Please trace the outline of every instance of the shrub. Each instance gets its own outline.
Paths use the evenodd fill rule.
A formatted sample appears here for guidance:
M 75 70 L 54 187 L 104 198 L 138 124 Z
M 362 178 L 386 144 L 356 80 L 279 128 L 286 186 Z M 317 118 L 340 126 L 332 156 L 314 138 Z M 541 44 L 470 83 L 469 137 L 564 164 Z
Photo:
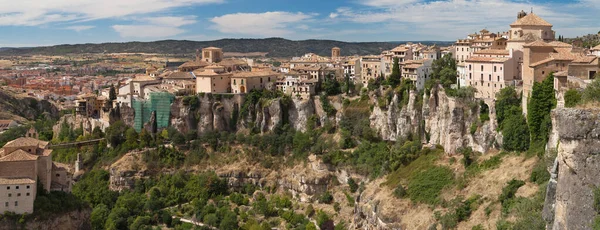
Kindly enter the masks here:
M 470 134 L 473 135 L 475 134 L 478 128 L 478 126 L 477 122 L 473 122 L 470 127 Z
M 574 107 L 581 102 L 582 98 L 582 97 L 581 93 L 577 90 L 573 89 L 569 89 L 569 90 L 565 92 L 564 97 L 565 107 L 570 108 Z
M 319 203 L 330 204 L 332 203 L 334 199 L 332 194 L 328 191 L 327 191 L 321 195 L 318 199 Z
M 548 181 L 549 180 L 551 175 L 550 174 L 547 170 L 543 161 L 539 161 L 541 162 L 538 162 L 531 173 L 530 177 L 530 181 L 540 185 Z
M 522 114 L 521 108 L 517 106 L 513 106 L 507 113 L 511 113 L 506 115 L 506 119 L 502 122 L 503 146 L 504 149 L 510 151 L 525 151 L 529 149 L 530 145 L 530 132 L 527 126 L 527 122 Z
M 312 217 L 313 216 L 315 212 L 314 208 L 312 204 L 309 204 L 306 209 L 305 211 L 305 215 L 308 217 Z
M 480 109 L 480 113 L 479 120 L 482 122 L 488 121 L 489 119 L 489 106 L 482 100 L 480 100 L 480 104 L 479 105 Z
M 355 193 L 357 190 L 359 186 L 352 177 L 349 177 L 347 181 L 348 184 L 350 188 L 351 193 Z
M 399 199 L 404 198 L 406 196 L 406 192 L 405 188 L 401 185 L 399 185 L 394 189 L 393 194 L 394 196 Z
M 453 171 L 446 167 L 435 166 L 430 168 L 429 168 L 422 172 L 415 175 L 410 180 L 408 186 L 408 194 L 410 198 L 413 202 L 420 202 L 430 204 L 435 204 L 439 203 L 439 196 L 443 188 L 453 183 L 454 177 Z
M 526 183 L 524 181 L 512 179 L 511 181 L 507 182 L 507 184 L 502 190 L 502 192 L 498 198 L 499 202 L 501 202 L 503 210 L 504 213 L 508 212 L 508 208 L 510 203 L 514 197 L 518 189 Z
M 596 102 L 600 101 L 600 77 L 596 77 L 584 90 L 581 97 L 582 102 L 587 103 L 592 102 Z M 600 74 L 595 75 L 597 76 L 600 75 Z

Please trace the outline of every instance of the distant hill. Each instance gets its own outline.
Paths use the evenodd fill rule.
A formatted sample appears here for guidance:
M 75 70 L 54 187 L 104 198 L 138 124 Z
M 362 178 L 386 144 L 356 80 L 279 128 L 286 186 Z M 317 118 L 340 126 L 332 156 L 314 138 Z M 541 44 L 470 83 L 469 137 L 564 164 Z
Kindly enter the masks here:
M 84 53 L 150 53 L 173 54 L 194 54 L 196 49 L 212 46 L 223 48 L 223 52 L 238 52 L 242 53 L 257 52 L 268 52 L 267 56 L 272 57 L 289 57 L 298 56 L 307 53 L 315 53 L 323 56 L 327 56 L 331 55 L 331 48 L 336 46 L 341 48 L 342 55 L 346 56 L 357 55 L 378 54 L 382 51 L 391 49 L 402 42 L 345 42 L 329 40 L 309 40 L 295 41 L 279 38 L 267 38 L 265 39 L 225 39 L 209 41 L 168 40 L 149 42 L 136 42 L 114 43 L 61 45 L 42 47 L 16 48 L 6 48 L 0 49 L 0 55 L 4 56 L 13 55 L 32 55 L 36 54 L 49 55 L 79 54 Z M 449 42 L 434 42 L 428 41 L 423 44 L 432 44 L 445 45 Z

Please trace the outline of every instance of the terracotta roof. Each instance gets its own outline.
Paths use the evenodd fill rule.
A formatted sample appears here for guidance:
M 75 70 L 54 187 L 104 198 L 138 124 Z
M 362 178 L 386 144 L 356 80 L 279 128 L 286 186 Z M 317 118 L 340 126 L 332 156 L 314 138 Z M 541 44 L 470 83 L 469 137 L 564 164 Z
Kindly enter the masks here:
M 495 49 L 484 49 L 486 50 L 482 50 L 475 52 L 473 53 L 475 54 L 494 55 L 508 55 L 511 53 L 507 50 Z
M 599 57 L 593 56 L 582 56 L 578 57 L 572 62 L 576 63 L 580 63 L 587 64 L 592 62 L 598 58 Z
M 230 75 L 230 74 L 223 71 L 215 71 L 215 69 L 205 69 L 203 70 L 196 70 L 192 73 L 197 77 L 215 76 L 223 76 Z
M 399 52 L 408 51 L 408 48 L 406 46 L 400 45 L 402 46 L 395 47 L 395 48 L 390 51 L 394 52 Z
M 44 149 L 43 153 L 42 151 L 42 156 L 48 156 L 54 151 L 51 149 Z
M 246 61 L 238 59 L 225 59 L 220 62 L 219 61 L 219 65 L 225 66 L 242 65 L 248 65 L 248 63 Z
M 237 72 L 233 73 L 233 77 L 236 78 L 245 78 L 260 77 L 273 76 L 277 75 L 277 73 L 269 71 L 256 71 L 254 72 Z
M 557 72 L 553 74 L 555 77 L 567 77 L 568 75 L 568 71 L 559 71 L 561 72 Z
M 52 162 L 52 169 L 55 170 L 63 170 L 68 171 L 70 167 L 69 166 L 69 165 L 62 163 L 56 162 Z
M 199 62 L 194 61 L 190 61 L 186 62 L 180 66 L 179 67 L 179 68 L 186 67 L 204 67 L 209 65 L 211 64 L 205 61 L 200 60 Z
M 35 180 L 28 178 L 1 178 L 0 176 L 0 184 L 5 185 L 14 185 L 31 184 L 35 184 L 36 182 Z
M 551 26 L 553 25 L 549 23 L 535 14 L 534 13 L 530 13 L 520 19 L 517 20 L 509 26 Z
M 422 64 L 411 64 L 403 66 L 403 68 L 408 69 L 416 69 L 422 66 Z
M 536 40 L 536 41 L 529 43 L 525 44 L 524 47 L 554 47 L 554 46 L 541 40 Z
M 549 44 L 555 47 L 568 48 L 572 48 L 572 45 L 570 44 L 558 41 L 552 41 L 547 44 Z
M 194 76 L 189 72 L 174 72 L 167 76 L 165 76 L 165 79 L 193 79 Z
M 34 138 L 26 137 L 22 137 L 17 139 L 16 139 L 5 144 L 4 147 L 18 147 L 37 146 L 35 147 L 45 148 L 48 144 L 48 142 L 42 141 Z
M 5 162 L 24 161 L 34 161 L 38 159 L 38 156 L 30 154 L 24 151 L 19 149 L 1 158 L 0 157 L 0 162 Z
M 510 59 L 508 58 L 488 57 L 481 57 L 473 56 L 468 59 L 464 61 L 467 62 L 498 62 L 502 63 Z

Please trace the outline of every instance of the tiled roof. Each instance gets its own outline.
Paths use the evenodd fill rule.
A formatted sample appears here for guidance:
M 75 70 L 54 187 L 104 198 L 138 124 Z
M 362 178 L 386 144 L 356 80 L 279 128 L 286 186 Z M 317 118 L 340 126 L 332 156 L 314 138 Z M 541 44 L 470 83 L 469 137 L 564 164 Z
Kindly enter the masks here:
M 524 47 L 554 47 L 554 46 L 541 40 L 537 40 L 535 41 L 524 45 Z
M 32 179 L 28 178 L 4 178 L 0 177 L 0 184 L 3 185 L 17 185 L 28 184 L 32 184 L 36 183 L 36 181 Z
M 220 62 L 219 61 L 219 65 L 225 66 L 242 65 L 248 65 L 248 63 L 246 61 L 238 59 L 225 59 Z
M 557 72 L 553 74 L 555 77 L 567 77 L 568 75 L 568 71 L 559 71 L 561 72 Z
M 549 44 L 555 47 L 567 48 L 571 48 L 573 46 L 570 44 L 559 41 L 552 41 L 547 44 Z
M 593 47 L 591 50 L 600 50 L 600 45 L 596 45 L 598 46 Z
M 1 158 L 0 157 L 0 162 L 5 162 L 24 161 L 33 161 L 37 160 L 38 156 L 30 154 L 24 151 L 19 149 Z
M 194 61 L 190 61 L 186 62 L 180 66 L 179 67 L 179 68 L 186 67 L 204 67 L 209 65 L 209 63 L 201 60 L 198 62 Z
M 193 79 L 193 75 L 189 72 L 174 72 L 169 75 L 164 78 L 166 79 Z
M 22 137 L 11 141 L 4 145 L 4 147 L 19 147 L 34 146 L 42 148 L 45 148 L 48 144 L 48 142 L 42 141 L 34 138 L 26 137 Z
M 273 76 L 277 75 L 277 73 L 269 71 L 256 71 L 254 72 L 237 72 L 233 73 L 233 77 L 236 78 L 245 78 L 260 77 Z
M 534 13 L 530 13 L 520 19 L 519 19 L 510 25 L 513 26 L 551 26 L 553 25 L 549 23 L 535 14 Z
M 475 54 L 479 54 L 496 55 L 509 55 L 509 51 L 508 50 L 496 49 L 484 49 L 486 50 L 481 50 L 473 53 Z
M 473 56 L 468 59 L 464 61 L 467 62 L 498 62 L 502 63 L 510 59 L 508 58 L 488 57 L 481 57 Z
M 394 52 L 401 52 L 406 51 L 409 49 L 405 46 L 401 45 L 401 46 L 396 47 L 390 51 Z

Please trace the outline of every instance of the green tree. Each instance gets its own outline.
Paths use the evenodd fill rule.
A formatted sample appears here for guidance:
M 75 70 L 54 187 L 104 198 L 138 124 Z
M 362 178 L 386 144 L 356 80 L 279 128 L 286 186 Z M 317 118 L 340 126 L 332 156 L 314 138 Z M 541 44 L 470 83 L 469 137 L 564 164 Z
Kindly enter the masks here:
M 499 91 L 496 95 L 495 108 L 496 106 L 496 114 L 497 122 L 500 128 L 502 127 L 502 124 L 505 118 L 512 114 L 513 111 L 511 111 L 512 107 L 520 107 L 521 100 L 514 87 L 505 87 Z
M 529 131 L 526 120 L 522 113 L 521 108 L 517 106 L 514 106 L 505 113 L 510 115 L 503 121 L 502 127 L 503 141 L 503 149 L 510 151 L 525 151 L 529 149 L 530 141 L 530 136 Z
M 233 212 L 229 211 L 227 211 L 223 217 L 219 226 L 220 229 L 238 229 L 239 225 L 238 227 L 237 215 Z
M 101 230 L 105 229 L 105 223 L 108 218 L 110 211 L 106 205 L 104 204 L 100 204 L 95 207 L 94 208 L 92 212 L 90 217 L 91 221 L 92 229 L 97 230 Z
M 441 58 L 433 61 L 432 66 L 432 75 L 431 73 L 432 79 L 436 80 L 446 88 L 449 88 L 451 84 L 456 84 L 457 72 L 456 62 L 450 53 Z
M 577 90 L 573 89 L 569 89 L 569 90 L 565 92 L 564 97 L 565 107 L 570 108 L 574 107 L 581 102 L 582 98 L 582 97 L 581 93 Z
M 106 129 L 106 139 L 109 144 L 114 148 L 118 146 L 126 140 L 124 135 L 126 130 L 127 130 L 127 127 L 123 121 L 119 120 L 111 125 Z
M 154 146 L 154 142 L 152 136 L 146 129 L 142 129 L 139 136 L 140 141 L 139 143 L 140 147 L 152 147 Z
M 115 89 L 114 85 L 111 85 L 109 91 L 109 101 L 111 104 L 112 106 L 112 102 L 117 99 L 116 89 Z
M 393 60 L 392 72 L 390 76 L 389 76 L 387 80 L 388 84 L 395 88 L 395 87 L 399 85 L 401 81 L 401 74 L 399 64 L 399 58 L 395 57 Z
M 582 98 L 581 98 L 583 103 L 598 102 L 600 102 L 600 74 L 596 74 L 596 78 L 585 88 L 582 94 Z
M 548 139 L 548 135 L 552 126 L 550 114 L 551 110 L 555 107 L 556 103 L 554 88 L 554 77 L 552 72 L 541 83 L 537 82 L 534 83 L 533 88 L 528 106 L 527 120 L 528 122 L 531 138 L 531 142 L 536 144 L 536 149 L 541 149 L 546 143 Z

